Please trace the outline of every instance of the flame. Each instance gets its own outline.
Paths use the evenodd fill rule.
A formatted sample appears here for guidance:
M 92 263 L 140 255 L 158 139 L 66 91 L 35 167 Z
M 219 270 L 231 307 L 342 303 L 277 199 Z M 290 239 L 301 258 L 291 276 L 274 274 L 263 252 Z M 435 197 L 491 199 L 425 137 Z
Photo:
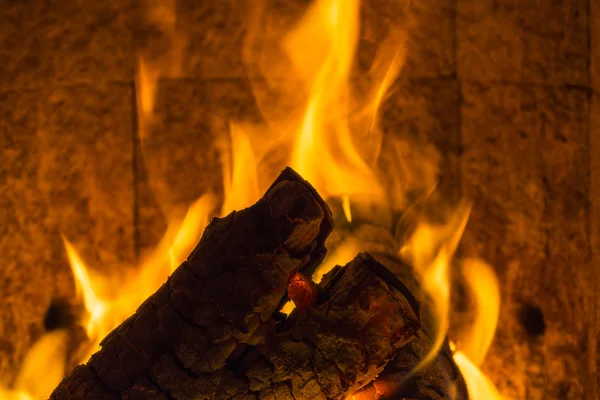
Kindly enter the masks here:
M 216 198 L 209 194 L 202 196 L 191 205 L 183 219 L 179 221 L 172 221 L 157 247 L 147 256 L 137 268 L 128 267 L 125 276 L 104 275 L 94 274 L 92 280 L 89 266 L 85 265 L 70 242 L 64 239 L 68 257 L 76 283 L 77 292 L 82 298 L 87 314 L 82 324 L 86 329 L 90 344 L 87 351 L 81 356 L 81 362 L 85 362 L 97 349 L 102 339 L 127 318 L 134 313 L 141 303 L 163 284 L 169 274 L 186 259 L 197 243 L 217 205 Z
M 359 0 L 325 0 L 316 2 L 300 24 L 284 41 L 284 48 L 294 67 L 297 74 L 305 83 L 308 98 L 305 112 L 296 137 L 291 163 L 301 174 L 319 189 L 324 188 L 327 196 L 351 196 L 370 195 L 382 200 L 384 192 L 373 171 L 365 162 L 355 146 L 348 122 L 349 104 L 347 83 L 358 37 L 358 22 Z
M 459 368 L 466 382 L 471 398 L 477 400 L 502 400 L 502 397 L 494 385 L 481 371 L 478 366 L 482 365 L 488 350 L 492 342 L 498 319 L 500 304 L 500 294 L 497 280 L 493 269 L 481 260 L 471 259 L 463 262 L 462 269 L 467 285 L 476 305 L 475 319 L 472 326 L 463 334 L 464 339 L 461 343 L 460 349 L 454 353 L 454 359 Z
M 439 351 L 445 340 L 449 325 L 451 282 L 449 274 L 451 260 L 456 250 L 467 223 L 471 207 L 467 204 L 462 204 L 455 213 L 447 224 L 439 226 L 424 223 L 418 226 L 404 249 L 404 258 L 408 253 L 416 272 L 420 279 L 421 286 L 431 301 L 431 309 L 434 314 L 437 323 L 433 345 L 429 352 L 414 370 L 418 370 L 433 360 Z
M 313 274 L 312 279 L 316 284 L 320 283 L 324 275 L 338 265 L 344 265 L 355 257 L 356 255 L 361 249 L 360 243 L 352 237 L 350 237 L 335 248 L 333 252 L 326 257 L 322 264 L 318 266 L 316 270 Z
M 446 339 L 451 317 L 450 301 L 451 285 L 450 270 L 452 257 L 457 247 L 468 220 L 470 205 L 462 204 L 447 224 L 440 226 L 425 224 L 419 225 L 400 255 L 411 258 L 420 279 L 421 286 L 430 299 L 437 324 L 433 345 L 429 352 L 414 370 L 416 372 L 434 359 Z M 478 259 L 467 259 L 462 262 L 463 277 L 475 304 L 476 308 L 474 321 L 470 327 L 464 328 L 463 337 L 459 347 L 451 341 L 453 357 L 466 382 L 470 398 L 476 400 L 502 400 L 500 393 L 478 367 L 483 363 L 486 354 L 492 342 L 499 315 L 500 297 L 497 279 L 491 266 Z
M 0 400 L 28 400 L 47 399 L 63 377 L 65 372 L 66 350 L 68 339 L 68 333 L 62 329 L 44 334 L 29 350 L 23 362 L 22 366 L 15 383 L 12 389 L 5 389 L 0 386 Z
M 230 124 L 230 139 L 229 143 L 231 151 L 222 151 L 222 164 L 224 187 L 224 196 L 225 200 L 222 207 L 221 215 L 225 215 L 234 210 L 242 209 L 249 206 L 259 198 L 259 186 L 256 168 L 257 163 L 251 141 L 248 132 L 240 126 L 236 124 Z
M 284 39 L 284 51 L 291 61 L 297 76 L 303 81 L 307 95 L 306 108 L 295 138 L 291 160 L 291 165 L 327 197 L 336 196 L 343 198 L 347 219 L 351 219 L 349 211 L 350 199 L 369 197 L 372 202 L 382 203 L 384 199 L 384 191 L 374 171 L 365 161 L 357 149 L 349 123 L 350 104 L 350 89 L 348 80 L 354 58 L 358 35 L 359 0 L 322 0 L 315 3 L 295 30 Z
M 470 399 L 477 400 L 502 400 L 502 397 L 494 385 L 465 354 L 459 351 L 454 354 L 454 360 L 459 367 L 467 385 Z
M 186 36 L 177 29 L 176 0 L 164 0 L 152 1 L 144 3 L 147 7 L 146 12 L 147 22 L 154 26 L 169 42 L 166 53 L 157 58 L 149 51 L 141 50 L 139 55 L 138 76 L 139 85 L 136 87 L 137 91 L 140 132 L 142 139 L 148 134 L 147 124 L 151 123 L 154 115 L 154 109 L 157 92 L 158 79 L 165 77 L 177 77 L 181 74 L 184 49 L 188 41 Z
M 404 141 L 392 139 L 386 149 L 394 163 L 384 169 L 381 164 L 383 134 L 379 126 L 380 108 L 403 67 L 406 54 L 407 25 L 390 27 L 389 37 L 382 44 L 367 75 L 368 89 L 351 83 L 359 33 L 360 0 L 316 0 L 291 32 L 272 32 L 271 27 L 258 22 L 266 7 L 260 1 L 248 29 L 248 42 L 244 50 L 249 69 L 258 64 L 263 81 L 285 101 L 274 101 L 254 86 L 254 93 L 265 123 L 255 126 L 231 120 L 228 138 L 221 138 L 220 145 L 224 191 L 221 204 L 217 195 L 206 193 L 190 206 L 183 218 L 177 218 L 178 212 L 165 212 L 169 220 L 168 228 L 158 245 L 135 266 L 120 266 L 123 274 L 99 273 L 85 264 L 72 243 L 62 238 L 76 283 L 76 291 L 87 312 L 80 322 L 87 332 L 88 340 L 78 352 L 79 362 L 85 362 L 105 336 L 133 313 L 141 303 L 157 289 L 193 249 L 211 217 L 245 207 L 257 200 L 272 177 L 285 165 L 291 165 L 327 199 L 335 198 L 341 201 L 341 213 L 348 224 L 367 218 L 373 223 L 390 220 L 391 213 L 404 210 L 412 204 L 409 192 L 419 192 L 420 199 L 429 197 L 436 187 L 437 159 L 428 150 L 416 151 Z M 416 370 L 433 360 L 445 340 L 450 322 L 451 264 L 468 219 L 471 205 L 461 204 L 442 226 L 421 222 L 401 251 L 401 256 L 410 258 L 431 303 L 437 324 L 432 349 Z M 493 337 L 499 304 L 497 285 L 491 268 L 481 262 L 469 261 L 463 264 L 465 278 L 479 307 L 476 321 L 453 356 L 467 380 L 472 399 L 500 399 L 497 391 L 479 369 Z M 180 73 L 183 53 L 187 40 L 177 29 L 174 1 L 168 0 L 150 10 L 149 17 L 169 38 L 171 45 L 165 57 L 157 60 L 144 53 L 140 54 L 137 82 L 139 123 L 142 139 L 147 137 L 153 120 L 158 80 L 162 77 L 174 77 Z M 57 366 L 40 387 L 32 387 L 40 372 L 26 362 L 13 389 L 0 392 L 0 400 L 34 400 L 46 398 L 65 372 Z M 330 253 L 312 277 L 317 284 L 335 265 L 344 265 L 363 249 L 362 241 L 350 235 Z M 66 338 L 58 333 L 43 337 L 30 351 L 30 356 L 37 361 L 52 358 L 64 368 Z M 262 29 L 278 39 L 264 48 L 264 54 L 255 54 L 254 40 L 267 40 Z M 289 314 L 295 306 L 289 302 L 281 311 Z
M 472 360 L 477 366 L 482 364 L 493 339 L 496 328 L 499 315 L 500 305 L 500 292 L 496 276 L 491 266 L 478 259 L 468 259 L 462 262 L 462 268 L 463 274 L 471 295 L 473 296 L 476 307 L 473 325 L 462 335 L 465 339 L 461 343 L 461 351 Z

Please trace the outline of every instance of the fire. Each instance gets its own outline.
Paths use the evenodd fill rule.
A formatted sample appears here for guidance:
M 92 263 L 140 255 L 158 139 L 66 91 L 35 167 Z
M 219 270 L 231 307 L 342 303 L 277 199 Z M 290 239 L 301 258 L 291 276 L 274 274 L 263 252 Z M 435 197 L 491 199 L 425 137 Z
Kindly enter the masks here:
M 38 340 L 29 351 L 24 361 L 13 388 L 9 389 L 0 388 L 0 399 L 5 400 L 28 400 L 47 399 L 52 391 L 64 376 L 67 350 L 68 336 L 67 332 L 63 330 L 47 333 Z
M 348 119 L 350 105 L 348 80 L 358 38 L 359 0 L 339 1 L 335 0 L 317 1 L 293 33 L 284 40 L 284 51 L 292 62 L 295 71 L 305 85 L 307 95 L 306 108 L 296 136 L 291 164 L 294 168 L 327 196 L 345 197 L 348 211 L 350 198 L 359 198 L 365 196 L 372 196 L 374 201 L 382 202 L 384 192 L 374 172 L 367 164 L 355 146 Z
M 455 352 L 454 359 L 461 371 L 467 384 L 471 398 L 487 400 L 501 400 L 502 397 L 491 381 L 477 367 L 481 366 L 492 342 L 499 314 L 500 300 L 499 287 L 493 269 L 488 265 L 480 260 L 465 260 L 462 266 L 463 273 L 471 293 L 474 298 L 477 308 L 473 326 L 463 334 L 464 340 L 459 351 Z
M 421 284 L 424 291 L 431 298 L 436 319 L 438 323 L 435 339 L 432 349 L 416 368 L 416 370 L 429 363 L 436 356 L 444 342 L 449 327 L 450 307 L 450 295 L 451 287 L 449 273 L 450 263 L 466 225 L 470 211 L 470 206 L 462 204 L 447 224 L 442 226 L 435 226 L 427 224 L 421 224 L 412 235 L 408 245 L 408 250 L 417 274 L 420 278 Z
M 173 219 L 171 214 L 167 230 L 156 248 L 135 266 L 125 266 L 123 275 L 103 275 L 86 265 L 77 252 L 74 245 L 64 238 L 65 247 L 76 284 L 77 293 L 87 312 L 81 323 L 89 339 L 78 351 L 78 362 L 85 362 L 108 333 L 135 312 L 136 308 L 163 283 L 169 274 L 186 258 L 198 241 L 210 218 L 249 206 L 266 189 L 265 184 L 284 164 L 274 166 L 267 162 L 269 154 L 282 151 L 290 156 L 282 159 L 312 183 L 324 197 L 339 200 L 346 223 L 366 218 L 374 224 L 409 206 L 406 192 L 418 189 L 422 198 L 430 196 L 435 187 L 436 166 L 431 165 L 429 155 L 411 155 L 405 142 L 392 142 L 388 149 L 398 162 L 387 169 L 379 164 L 383 136 L 378 125 L 379 110 L 391 86 L 401 72 L 405 56 L 406 26 L 390 27 L 390 37 L 383 43 L 367 75 L 371 84 L 366 91 L 351 84 L 359 32 L 360 0 L 316 0 L 301 21 L 275 45 L 265 47 L 265 54 L 251 54 L 252 41 L 261 39 L 256 19 L 250 26 L 246 56 L 257 59 L 266 82 L 287 100 L 285 106 L 268 101 L 255 90 L 257 101 L 266 120 L 264 126 L 251 126 L 231 120 L 229 137 L 220 139 L 224 194 L 222 199 L 211 193 L 204 194 L 190 206 L 183 219 Z M 424 290 L 431 300 L 438 324 L 433 348 L 416 370 L 433 359 L 445 340 L 452 315 L 450 304 L 452 260 L 468 219 L 470 206 L 461 204 L 442 226 L 421 221 L 399 254 L 413 263 Z M 463 264 L 464 277 L 478 306 L 476 321 L 461 340 L 454 356 L 467 382 L 471 398 L 477 400 L 500 400 L 498 391 L 479 369 L 492 340 L 499 309 L 499 292 L 493 270 L 481 261 L 471 260 Z M 64 331 L 45 335 L 31 350 L 12 390 L 0 389 L 0 400 L 35 400 L 46 399 L 65 373 L 67 335 Z M 173 45 L 168 59 L 159 61 L 140 58 L 138 74 L 139 114 L 143 140 L 152 121 L 158 79 L 163 76 L 174 76 L 178 74 L 185 38 L 177 32 L 172 4 L 166 3 L 165 7 L 154 10 L 151 16 L 172 37 Z M 317 284 L 334 265 L 343 265 L 363 249 L 361 241 L 350 236 L 333 250 L 312 277 Z M 48 365 L 43 360 L 52 360 L 52 374 L 36 369 L 35 365 Z M 282 311 L 290 313 L 294 306 L 289 302 Z M 290 75 L 278 80 L 282 70 Z M 413 166 L 407 159 L 419 161 Z

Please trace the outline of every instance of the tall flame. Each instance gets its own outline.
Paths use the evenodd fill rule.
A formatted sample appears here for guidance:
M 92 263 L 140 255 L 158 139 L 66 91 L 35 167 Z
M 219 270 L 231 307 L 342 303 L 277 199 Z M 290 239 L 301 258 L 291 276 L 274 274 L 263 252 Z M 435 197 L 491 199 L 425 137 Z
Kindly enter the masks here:
M 381 169 L 382 133 L 378 126 L 379 109 L 404 65 L 407 26 L 390 27 L 390 35 L 382 44 L 366 76 L 370 84 L 361 90 L 351 83 L 359 33 L 360 0 L 316 0 L 292 31 L 273 35 L 284 38 L 264 48 L 265 54 L 255 54 L 252 40 L 261 39 L 262 24 L 250 24 L 248 45 L 245 49 L 249 68 L 257 63 L 265 82 L 286 101 L 280 103 L 255 90 L 255 95 L 265 121 L 261 126 L 252 126 L 231 120 L 229 138 L 220 138 L 224 194 L 222 199 L 209 192 L 199 197 L 182 219 L 170 218 L 167 231 L 155 249 L 136 266 L 121 268 L 127 272 L 118 276 L 95 273 L 86 265 L 68 240 L 63 238 L 79 296 L 87 312 L 81 323 L 88 335 L 88 341 L 79 351 L 79 362 L 85 362 L 105 336 L 135 311 L 137 307 L 163 283 L 167 277 L 191 252 L 211 217 L 249 206 L 265 189 L 270 177 L 288 163 L 314 185 L 324 197 L 339 200 L 344 220 L 349 223 L 365 218 L 376 224 L 376 212 L 387 223 L 392 212 L 403 210 L 410 205 L 406 192 L 418 189 L 422 198 L 428 197 L 435 187 L 436 167 L 430 166 L 430 154 L 404 157 L 413 150 L 404 143 L 393 139 L 386 149 L 398 163 L 387 169 Z M 437 323 L 433 348 L 418 369 L 435 357 L 447 335 L 451 313 L 450 305 L 452 260 L 468 219 L 470 206 L 462 203 L 443 226 L 421 222 L 402 250 L 402 256 L 410 259 L 432 304 Z M 476 400 L 498 400 L 500 395 L 479 369 L 492 339 L 498 314 L 499 298 L 496 281 L 491 268 L 482 262 L 471 260 L 463 264 L 465 278 L 478 305 L 477 321 L 462 341 L 454 357 L 465 377 L 472 398 Z M 177 31 L 173 0 L 167 0 L 148 15 L 170 37 L 172 46 L 165 59 L 155 60 L 141 54 L 138 73 L 139 114 L 142 140 L 148 136 L 152 122 L 159 77 L 178 75 L 186 39 Z M 27 356 L 37 361 L 52 358 L 56 362 L 55 374 L 45 374 L 46 383 L 36 388 L 40 371 L 29 367 L 36 363 L 26 361 L 13 390 L 0 390 L 0 400 L 45 400 L 64 373 L 66 333 L 57 332 L 44 336 Z M 334 265 L 343 265 L 364 248 L 360 240 L 349 235 L 326 259 L 312 277 L 317 283 Z M 265 3 L 258 1 L 255 19 L 265 10 Z M 288 303 L 283 311 L 290 312 L 293 306 Z M 288 154 L 274 158 L 273 153 Z
M 444 343 L 449 326 L 450 308 L 450 294 L 451 288 L 449 272 L 451 261 L 466 226 L 470 210 L 470 205 L 462 204 L 448 223 L 442 226 L 435 226 L 428 224 L 421 224 L 413 234 L 407 246 L 411 258 L 417 274 L 420 278 L 421 286 L 432 302 L 432 311 L 435 315 L 435 319 L 438 324 L 435 331 L 434 343 L 429 353 L 416 368 L 417 370 L 433 360 Z
M 464 338 L 459 351 L 455 352 L 454 359 L 460 369 L 467 384 L 471 398 L 475 400 L 502 400 L 502 397 L 491 381 L 484 375 L 478 367 L 482 365 L 488 350 L 492 342 L 499 314 L 500 302 L 500 293 L 496 277 L 492 267 L 480 260 L 470 259 L 463 262 L 462 269 L 466 279 L 467 285 L 476 305 L 475 319 L 472 326 L 463 334 Z
M 369 196 L 374 197 L 373 201 L 382 202 L 384 192 L 374 172 L 367 164 L 357 150 L 350 128 L 348 118 L 350 105 L 348 79 L 350 73 L 358 38 L 359 0 L 323 0 L 316 3 L 296 29 L 284 41 L 284 49 L 295 69 L 296 74 L 304 81 L 308 95 L 305 112 L 296 136 L 291 163 L 302 175 L 327 195 L 349 198 L 360 196 Z
M 188 255 L 192 251 L 216 207 L 216 198 L 206 193 L 192 204 L 183 220 L 171 222 L 165 234 L 153 252 L 145 257 L 137 268 L 127 267 L 124 276 L 92 274 L 90 268 L 86 266 L 72 244 L 65 238 L 63 238 L 67 254 L 76 284 L 77 294 L 82 300 L 87 312 L 81 324 L 86 330 L 89 344 L 80 354 L 80 362 L 84 362 L 96 351 L 101 340 L 128 317 L 133 314 L 140 304 L 163 284 L 166 278 Z

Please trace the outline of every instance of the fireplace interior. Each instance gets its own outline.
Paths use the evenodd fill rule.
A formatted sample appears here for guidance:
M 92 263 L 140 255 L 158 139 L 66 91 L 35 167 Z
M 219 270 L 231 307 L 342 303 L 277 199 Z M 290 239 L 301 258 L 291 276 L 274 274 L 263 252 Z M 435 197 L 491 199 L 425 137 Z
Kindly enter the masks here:
M 14 394 L 15 387 L 67 375 L 91 349 L 78 346 L 90 334 L 80 322 L 95 300 L 82 293 L 82 285 L 103 275 L 113 278 L 103 284 L 117 292 L 133 292 L 142 281 L 127 279 L 158 254 L 182 262 L 190 253 L 211 216 L 224 215 L 254 204 L 296 153 L 284 146 L 293 139 L 256 128 L 267 126 L 282 133 L 281 116 L 298 105 L 288 96 L 299 79 L 289 68 L 276 68 L 270 45 L 294 29 L 313 0 L 168 0 L 112 1 L 0 0 L 0 375 L 0 400 L 24 399 Z M 598 268 L 600 225 L 600 139 L 600 2 L 595 0 L 362 0 L 357 18 L 360 23 L 347 81 L 362 89 L 377 80 L 377 60 L 399 67 L 378 104 L 381 157 L 391 152 L 410 168 L 387 168 L 388 175 L 402 175 L 403 198 L 393 197 L 394 213 L 369 220 L 358 205 L 349 218 L 345 196 L 325 198 L 339 220 L 330 239 L 334 246 L 349 231 L 363 244 L 383 240 L 369 226 L 385 227 L 399 243 L 423 213 L 434 220 L 467 199 L 473 203 L 454 259 L 481 259 L 493 267 L 499 284 L 500 309 L 493 341 L 480 367 L 505 400 L 599 399 L 600 272 Z M 463 326 L 473 319 L 468 284 L 456 277 L 448 337 L 460 349 Z M 62 342 L 63 371 L 48 360 L 27 361 L 31 349 L 50 333 L 66 331 L 69 339 Z M 174 221 L 182 222 L 204 205 L 212 211 L 185 233 L 196 238 L 191 248 L 175 249 Z M 335 192 L 333 182 L 297 169 L 324 197 Z M 325 39 L 317 35 L 296 48 L 299 62 Z M 260 152 L 227 169 L 248 146 Z M 49 396 L 43 389 L 24 398 L 38 400 Z M 163 274 L 147 273 L 161 284 L 173 270 Z M 77 259 L 87 266 L 83 273 L 72 266 Z M 25 369 L 38 370 L 23 383 Z M 253 187 L 244 172 L 255 170 Z M 344 12 L 339 10 L 334 23 L 343 23 Z M 139 298 L 138 306 L 159 286 Z M 356 252 L 337 263 L 350 263 Z M 449 275 L 461 275 L 451 264 Z M 381 50 L 395 49 L 386 59 Z M 280 143 L 266 150 L 263 143 Z

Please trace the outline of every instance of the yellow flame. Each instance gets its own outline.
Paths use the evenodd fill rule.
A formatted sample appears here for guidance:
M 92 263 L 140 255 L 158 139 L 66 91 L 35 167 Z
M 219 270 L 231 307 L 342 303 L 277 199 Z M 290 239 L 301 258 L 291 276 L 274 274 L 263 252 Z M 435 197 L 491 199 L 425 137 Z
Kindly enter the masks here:
M 460 344 L 460 350 L 476 365 L 482 364 L 493 339 L 496 328 L 499 315 L 500 305 L 500 293 L 497 279 L 494 271 L 492 267 L 481 260 L 474 259 L 463 260 L 462 269 L 469 291 L 473 298 L 476 308 L 474 321 L 471 327 L 462 335 L 464 338 Z
M 68 257 L 76 284 L 77 294 L 82 300 L 87 312 L 82 323 L 86 330 L 89 342 L 87 346 L 81 351 L 80 362 L 84 362 L 96 351 L 101 340 L 135 311 L 144 300 L 157 290 L 176 267 L 185 260 L 196 244 L 216 207 L 216 197 L 206 193 L 191 205 L 185 217 L 180 221 L 172 221 L 162 239 L 153 252 L 147 255 L 138 267 L 126 266 L 126 272 L 123 276 L 92 274 L 70 242 L 63 238 Z
M 63 377 L 65 372 L 66 352 L 68 340 L 68 333 L 62 329 L 44 334 L 29 350 L 24 360 L 13 388 L 9 390 L 0 387 L 0 400 L 28 400 L 47 399 Z
M 224 187 L 224 196 L 225 200 L 222 207 L 221 214 L 225 215 L 234 210 L 238 210 L 248 207 L 260 197 L 259 190 L 258 178 L 256 169 L 257 163 L 251 141 L 249 135 L 241 126 L 232 123 L 230 126 L 230 141 L 228 142 L 230 151 L 222 151 L 222 164 Z
M 462 204 L 446 225 L 437 226 L 424 223 L 418 226 L 409 241 L 407 247 L 404 251 L 408 252 L 414 266 L 424 292 L 428 295 L 432 305 L 431 309 L 435 316 L 436 325 L 434 341 L 431 350 L 414 370 L 418 370 L 432 361 L 439 351 L 445 340 L 449 325 L 451 280 L 449 273 L 450 264 L 466 225 L 470 211 L 470 205 Z
M 502 400 L 502 397 L 494 385 L 481 371 L 478 367 L 482 364 L 492 342 L 498 319 L 500 304 L 500 294 L 497 280 L 493 269 L 487 264 L 480 260 L 474 259 L 464 260 L 462 268 L 467 285 L 476 305 L 475 319 L 471 327 L 463 334 L 464 338 L 460 344 L 460 350 L 454 353 L 454 360 L 460 369 L 468 388 L 470 398 L 477 400 Z
M 352 222 L 352 215 L 351 210 L 350 199 L 349 195 L 345 194 L 342 197 L 342 206 L 345 217 L 348 222 Z
M 280 310 L 283 314 L 288 315 L 295 309 L 295 304 L 291 301 L 287 301 L 281 309 L 282 310 Z
M 466 355 L 459 351 L 454 354 L 454 360 L 459 367 L 467 385 L 470 399 L 477 400 L 502 400 L 502 397 L 493 384 L 479 369 L 476 365 L 472 363 Z
M 327 255 L 322 264 L 318 266 L 312 276 L 312 280 L 316 283 L 320 283 L 324 275 L 333 269 L 337 265 L 343 266 L 344 265 L 354 258 L 361 249 L 360 243 L 354 238 L 350 237 L 335 248 L 334 251 Z
M 70 263 L 71 270 L 75 279 L 76 289 L 76 293 L 83 301 L 86 310 L 88 314 L 88 320 L 85 325 L 88 336 L 94 337 L 106 332 L 98 331 L 100 321 L 102 321 L 109 307 L 107 302 L 98 297 L 91 280 L 86 267 L 70 242 L 63 237 L 63 241 Z
M 173 272 L 188 256 L 196 242 L 202 235 L 205 226 L 208 225 L 210 217 L 213 215 L 217 202 L 216 197 L 209 193 L 201 196 L 190 206 L 183 220 L 178 224 L 171 222 L 172 229 L 177 231 L 170 243 L 169 251 L 170 261 L 170 272 Z M 162 240 L 169 242 L 169 234 Z
M 375 173 L 367 164 L 357 149 L 351 131 L 348 118 L 350 105 L 348 79 L 354 57 L 358 35 L 359 0 L 322 0 L 316 2 L 297 27 L 284 41 L 284 48 L 287 55 L 292 62 L 296 75 L 303 79 L 307 95 L 306 108 L 296 136 L 292 154 L 291 165 L 295 168 L 319 190 L 327 196 L 336 196 L 349 198 L 369 196 L 372 201 L 382 202 L 384 191 Z

